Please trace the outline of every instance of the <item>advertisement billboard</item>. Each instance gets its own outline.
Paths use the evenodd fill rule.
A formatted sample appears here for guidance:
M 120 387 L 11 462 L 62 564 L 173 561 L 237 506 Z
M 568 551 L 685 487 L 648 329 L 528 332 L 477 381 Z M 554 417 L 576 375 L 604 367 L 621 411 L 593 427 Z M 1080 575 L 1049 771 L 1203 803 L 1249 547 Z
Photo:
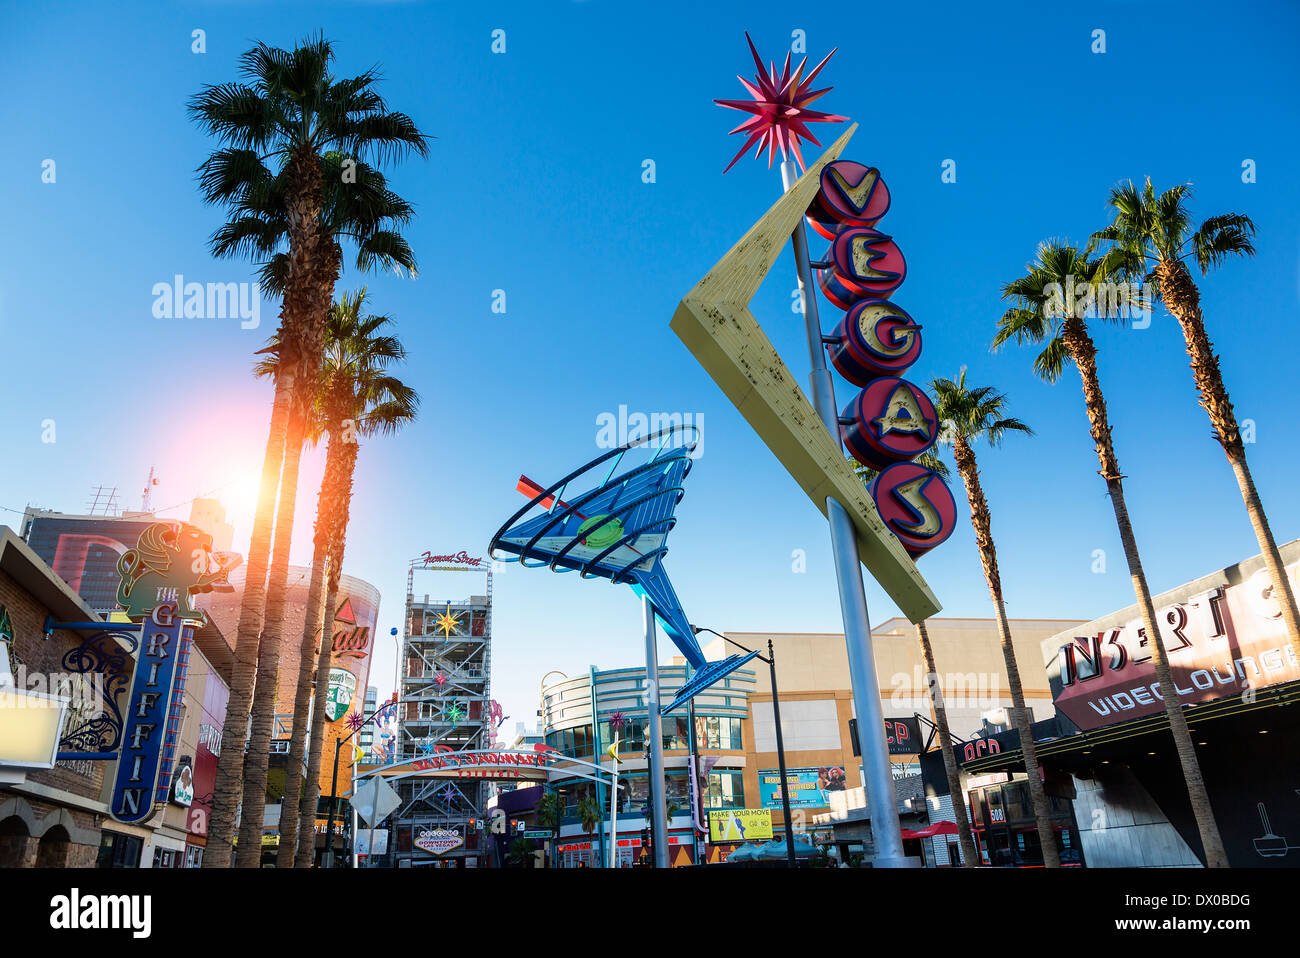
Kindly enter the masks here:
M 809 768 L 787 769 L 787 778 L 789 797 L 791 808 L 817 808 L 829 806 L 828 793 L 843 791 L 846 787 L 846 776 L 844 766 Z M 759 775 L 760 804 L 763 809 L 782 809 L 781 777 L 778 770 L 760 770 Z
M 225 684 L 213 673 L 209 673 L 203 689 L 199 732 L 193 767 L 192 799 L 186 814 L 187 830 L 193 835 L 207 837 L 217 762 L 220 754 L 224 719 L 229 692 Z
M 741 842 L 755 840 L 770 840 L 773 836 L 771 814 L 769 809 L 735 809 L 709 812 L 709 841 L 714 842 Z
M 374 585 L 354 577 L 342 574 L 330 624 L 328 643 L 331 659 L 323 755 L 333 755 L 334 741 L 350 733 L 344 720 L 349 712 L 361 708 L 367 685 L 376 630 L 380 595 Z M 291 734 L 302 634 L 307 615 L 307 602 L 311 571 L 309 567 L 290 566 L 289 572 L 276 701 L 276 719 L 274 739 L 285 743 Z M 236 591 L 226 594 L 215 593 L 201 598 L 199 603 L 232 642 L 236 634 L 245 575 L 242 567 L 231 572 L 229 580 Z M 350 793 L 352 770 L 350 762 L 340 762 L 337 795 Z M 322 761 L 320 773 L 320 795 L 329 795 L 333 762 Z M 278 748 L 273 740 L 272 751 Z

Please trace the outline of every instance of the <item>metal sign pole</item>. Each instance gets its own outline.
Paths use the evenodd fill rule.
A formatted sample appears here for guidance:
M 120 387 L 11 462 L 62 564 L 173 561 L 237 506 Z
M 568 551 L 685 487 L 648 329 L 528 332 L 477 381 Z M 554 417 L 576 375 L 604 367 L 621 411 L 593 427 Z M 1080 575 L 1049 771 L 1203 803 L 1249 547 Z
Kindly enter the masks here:
M 647 597 L 643 597 L 643 616 L 646 657 L 647 704 L 649 724 L 650 778 L 650 807 L 655 864 L 657 868 L 669 868 L 666 819 L 666 793 L 662 744 L 662 726 L 660 708 L 660 694 L 657 670 L 657 650 L 655 617 L 654 608 Z
M 870 627 L 855 530 L 849 515 L 837 500 L 828 497 L 826 503 L 847 651 L 855 712 L 861 729 L 860 738 L 872 833 L 877 851 L 873 864 L 878 867 L 915 867 L 919 863 L 904 856 L 894 788 L 887 749 L 883 736 L 883 715 L 873 653 Z M 827 369 L 804 221 L 800 221 L 791 235 L 811 364 L 810 388 L 813 406 L 840 448 L 840 431 L 831 375 Z M 799 178 L 794 160 L 786 159 L 781 164 L 783 188 L 788 192 Z

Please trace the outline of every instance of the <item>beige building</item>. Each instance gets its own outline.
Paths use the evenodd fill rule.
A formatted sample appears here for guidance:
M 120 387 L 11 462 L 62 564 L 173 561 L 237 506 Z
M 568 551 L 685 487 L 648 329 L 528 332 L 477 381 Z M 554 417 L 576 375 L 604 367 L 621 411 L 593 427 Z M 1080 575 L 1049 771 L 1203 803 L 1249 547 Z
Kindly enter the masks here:
M 848 724 L 854 715 L 844 635 L 837 633 L 726 633 L 738 645 L 766 652 L 769 638 L 773 646 L 793 816 L 807 821 L 830 810 L 832 793 L 862 788 L 861 758 L 854 755 Z M 1004 662 L 994 619 L 934 618 L 926 624 L 953 735 L 968 739 L 985 726 L 1010 726 L 1006 709 L 1011 703 Z M 873 630 L 874 654 L 885 720 L 932 716 L 925 667 L 915 626 L 900 617 L 884 621 Z M 771 809 L 774 831 L 784 827 L 768 668 L 756 662 L 756 682 L 748 698 L 750 720 L 744 723 L 745 750 L 749 757 L 744 774 L 745 806 Z M 1009 621 L 1027 707 L 1034 722 L 1053 716 L 1054 710 L 1041 650 L 1043 640 L 1077 624 L 1077 620 L 1022 619 Z M 916 754 L 894 755 L 896 780 L 920 773 Z M 706 658 L 714 661 L 737 650 L 719 638 L 704 646 Z M 926 724 L 921 722 L 916 750 L 922 750 L 929 735 Z

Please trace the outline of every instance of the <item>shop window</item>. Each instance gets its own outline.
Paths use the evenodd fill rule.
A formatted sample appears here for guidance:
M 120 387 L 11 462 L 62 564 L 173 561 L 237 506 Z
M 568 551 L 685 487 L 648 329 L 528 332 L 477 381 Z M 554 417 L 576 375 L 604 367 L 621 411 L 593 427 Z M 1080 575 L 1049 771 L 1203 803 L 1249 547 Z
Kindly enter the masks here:
M 745 800 L 742 771 L 726 771 L 710 771 L 704 789 L 704 805 L 709 808 L 719 809 L 726 808 L 745 808 Z
M 101 844 L 97 862 L 98 868 L 135 868 L 139 867 L 144 841 L 138 837 L 106 831 L 101 834 Z

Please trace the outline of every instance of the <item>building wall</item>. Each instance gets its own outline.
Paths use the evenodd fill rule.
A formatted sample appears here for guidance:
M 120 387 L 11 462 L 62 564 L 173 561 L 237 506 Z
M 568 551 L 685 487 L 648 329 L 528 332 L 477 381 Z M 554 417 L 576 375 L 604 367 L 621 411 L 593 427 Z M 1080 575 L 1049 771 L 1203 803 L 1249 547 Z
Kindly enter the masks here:
M 83 761 L 59 763 L 52 769 L 29 771 L 23 784 L 0 785 L 0 826 L 10 822 L 0 835 L 0 860 L 31 866 L 39 863 L 43 866 L 93 867 L 99 851 L 101 823 L 108 810 L 101 798 L 106 772 L 114 763 Z M 49 692 L 48 677 L 65 672 L 62 657 L 82 642 L 79 634 L 56 629 L 47 640 L 42 629 L 49 611 L 8 574 L 0 570 L 0 602 L 8 611 L 14 632 L 10 661 L 17 681 L 26 678 L 26 688 Z M 67 834 L 67 844 L 52 842 L 60 826 Z M 65 735 L 75 718 L 70 713 L 64 731 Z M 42 854 L 40 838 L 50 836 Z
M 1088 867 L 1201 867 L 1201 863 L 1147 792 L 1127 769 L 1117 766 L 1094 778 L 1075 777 L 1076 795 L 1074 810 L 1085 861 Z
M 769 639 L 773 644 L 788 769 L 844 767 L 848 789 L 862 785 L 861 759 L 853 755 L 848 721 L 855 717 L 844 637 L 837 633 L 727 633 L 740 645 L 765 651 Z M 1012 704 L 994 619 L 935 619 L 926 622 L 952 733 L 966 739 L 981 728 L 985 715 Z M 916 628 L 901 618 L 886 620 L 873 630 L 873 646 L 884 717 L 933 716 L 925 668 Z M 1055 714 L 1040 649 L 1042 640 L 1076 624 L 1073 620 L 1011 620 L 1010 625 L 1027 704 L 1037 721 Z M 779 769 L 769 682 L 765 674 L 749 700 L 751 721 L 746 724 L 748 764 L 744 783 L 748 807 L 759 807 L 759 775 Z M 919 772 L 915 756 L 891 756 L 896 780 Z M 718 638 L 705 647 L 706 657 L 715 660 L 731 650 Z M 783 810 L 773 808 L 773 826 L 785 824 Z M 824 812 L 828 806 L 805 810 L 804 824 L 814 812 Z
M 1005 665 L 993 619 L 934 618 L 926 622 L 952 733 L 965 739 L 980 729 L 984 713 L 1011 705 Z M 777 686 L 784 699 L 786 692 L 850 690 L 845 640 L 840 633 L 728 633 L 729 637 L 749 648 L 765 649 L 768 640 L 772 640 L 777 666 Z M 916 627 L 901 618 L 892 618 L 873 628 L 873 650 L 885 717 L 931 714 L 928 685 Z M 1041 649 L 1043 640 L 1077 624 L 1077 620 L 1016 619 L 1009 622 L 1026 700 L 1036 722 L 1055 714 Z M 715 659 L 727 654 L 729 647 L 719 638 L 705 646 L 706 658 Z

